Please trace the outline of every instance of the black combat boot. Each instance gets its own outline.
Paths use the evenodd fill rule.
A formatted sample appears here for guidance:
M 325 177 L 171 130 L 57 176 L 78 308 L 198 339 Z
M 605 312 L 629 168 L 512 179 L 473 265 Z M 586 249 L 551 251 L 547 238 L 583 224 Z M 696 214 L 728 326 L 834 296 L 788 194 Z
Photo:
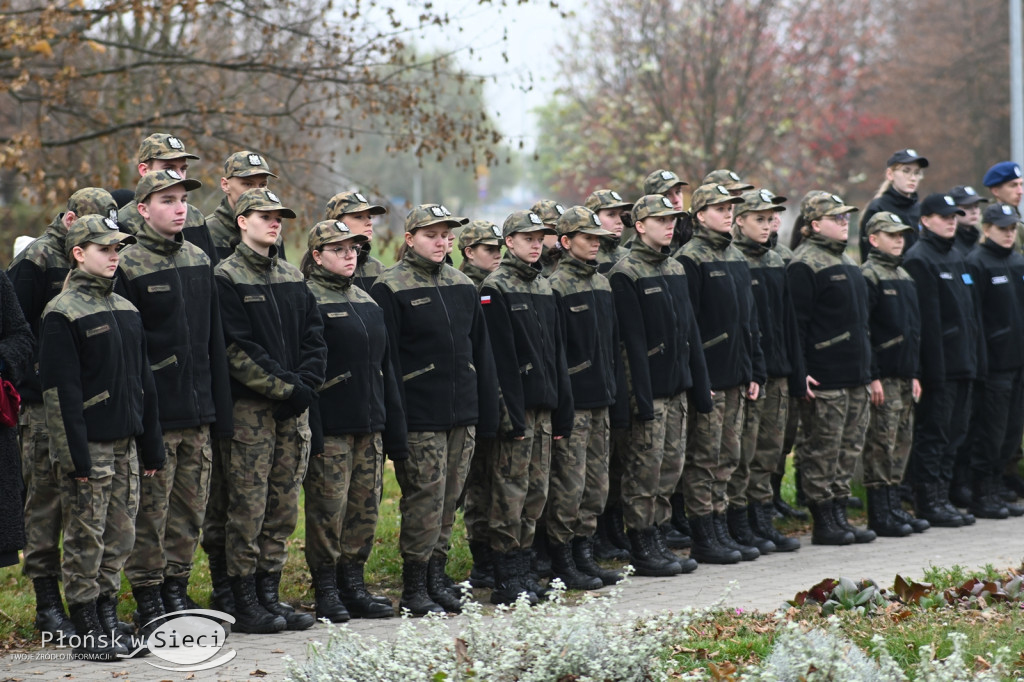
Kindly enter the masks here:
M 693 541 L 693 545 L 690 551 L 690 557 L 699 563 L 716 564 L 732 564 L 740 562 L 742 558 L 740 552 L 726 547 L 719 541 L 715 526 L 713 514 L 708 514 L 703 516 L 689 517 Z
M 631 541 L 626 537 L 623 513 L 623 509 L 621 504 L 615 504 L 608 507 L 609 514 L 607 532 L 609 539 L 613 545 L 620 549 L 625 551 L 628 557 L 631 550 Z
M 654 535 L 659 531 L 655 526 L 640 530 L 628 529 L 627 534 L 632 547 L 631 562 L 635 569 L 638 576 L 663 577 L 678 575 L 681 571 L 681 566 L 666 559 L 660 552 L 655 543 Z
M 340 598 L 352 618 L 386 618 L 395 616 L 395 611 L 390 599 L 383 595 L 372 595 L 365 586 L 364 577 L 364 562 L 358 561 L 349 563 L 345 562 L 339 563 L 336 575 Z
M 445 584 L 446 557 L 438 554 L 433 554 L 428 562 L 427 585 L 427 592 L 430 598 L 447 612 L 457 614 L 462 612 L 462 602 Z
M 165 619 L 160 618 L 167 613 L 165 609 L 161 593 L 161 585 L 153 586 L 132 586 L 132 593 L 137 605 L 137 609 L 133 616 L 137 630 L 141 635 L 148 637 L 152 630 L 161 625 Z M 102 613 L 102 609 L 98 604 L 98 610 Z
M 531 562 L 531 571 L 538 579 L 543 578 L 551 578 L 553 574 L 552 563 L 548 548 L 548 542 L 545 525 L 537 524 L 534 539 L 532 544 L 530 556 Z
M 755 546 L 762 555 L 777 551 L 777 547 L 772 540 L 756 532 L 749 523 L 749 507 L 731 507 L 727 508 L 726 517 L 727 527 L 730 534 L 740 545 Z
M 287 630 L 305 630 L 315 625 L 316 621 L 313 615 L 296 611 L 292 606 L 282 603 L 279 598 L 280 573 L 266 573 L 258 572 L 255 577 L 258 600 L 265 609 L 271 613 L 282 616 L 285 620 Z
M 668 562 L 678 564 L 680 568 L 680 574 L 687 574 L 696 570 L 698 566 L 697 562 L 690 558 L 681 558 L 672 551 L 668 544 L 666 534 L 662 531 L 662 527 L 672 528 L 669 522 L 660 527 L 656 526 L 653 536 L 655 546 L 658 551 Z
M 786 502 L 781 493 L 781 483 L 783 479 L 783 474 L 774 474 L 770 477 L 773 490 L 773 506 L 775 511 L 783 518 L 790 518 L 802 521 L 808 520 L 808 516 L 807 512 L 793 507 Z
M 474 541 L 469 543 L 469 547 L 473 558 L 473 565 L 469 577 L 469 582 L 473 588 L 487 588 L 489 589 L 494 587 L 494 574 L 492 553 L 488 542 Z
M 1024 506 L 1017 504 L 1017 494 L 1006 485 L 1003 477 L 998 475 L 993 478 L 993 486 L 996 490 L 998 495 L 1003 501 L 1004 505 L 1007 509 L 1010 517 L 1017 517 L 1024 516 Z
M 229 577 L 227 571 L 226 556 L 222 553 L 208 554 L 208 558 L 212 587 L 210 608 L 229 614 L 234 614 L 235 605 L 234 600 L 232 582 Z
M 891 485 L 886 487 L 889 503 L 890 512 L 901 522 L 909 525 L 914 533 L 922 533 L 930 528 L 930 524 L 926 519 L 920 518 L 916 518 L 904 510 L 903 505 L 903 493 L 901 486 Z
M 936 483 L 919 483 L 915 489 L 915 495 L 916 515 L 928 521 L 931 526 L 942 527 L 959 527 L 965 525 L 961 514 L 955 508 L 951 511 L 944 506 L 941 502 L 939 491 L 942 484 Z
M 672 549 L 686 549 L 692 546 L 692 539 L 689 535 L 685 535 L 681 532 L 670 522 L 666 522 L 658 526 L 661 535 L 665 542 L 666 546 Z
M 35 628 L 41 632 L 50 632 L 59 643 L 60 638 L 73 636 L 76 632 L 75 625 L 65 612 L 60 592 L 60 581 L 58 577 L 49 576 L 32 579 L 36 598 L 36 611 Z
M 719 543 L 729 549 L 739 551 L 743 561 L 752 561 L 757 559 L 760 555 L 759 549 L 752 545 L 748 545 L 738 542 L 735 538 L 730 535 L 725 518 L 725 514 L 717 513 L 712 514 L 713 523 Z
M 111 638 L 102 627 L 97 612 L 96 601 L 70 605 L 71 618 L 77 633 L 78 646 L 74 647 L 72 653 L 73 659 L 108 662 L 117 660 L 117 650 Z
M 963 508 L 970 508 L 972 504 L 973 498 L 971 482 L 972 478 L 970 471 L 958 467 L 954 474 L 953 480 L 948 487 L 948 495 L 946 499 L 956 507 Z
M 832 507 L 835 524 L 839 529 L 853 533 L 855 543 L 861 544 L 872 542 L 877 538 L 877 534 L 873 530 L 867 529 L 861 529 L 853 526 L 848 522 L 847 511 L 848 507 L 847 498 L 834 498 Z
M 578 570 L 589 575 L 599 578 L 604 585 L 614 585 L 624 578 L 622 574 L 612 570 L 603 569 L 594 559 L 594 537 L 584 537 L 576 536 L 572 540 L 573 559 Z
M 351 616 L 340 598 L 337 583 L 336 569 L 334 565 L 327 564 L 316 568 L 310 567 L 310 571 L 314 590 L 316 619 L 326 619 L 333 623 L 341 623 L 349 621 Z
M 161 588 L 161 593 L 165 611 L 169 613 L 180 611 L 201 608 L 188 596 L 188 579 L 181 577 L 165 577 L 164 582 Z
M 519 564 L 519 580 L 523 587 L 528 591 L 536 594 L 539 600 L 544 600 L 550 589 L 539 582 L 540 578 L 533 570 L 533 551 L 530 549 L 519 550 L 518 556 Z
M 494 570 L 495 574 L 494 579 L 495 586 L 492 590 L 490 600 L 492 604 L 501 605 L 510 605 L 515 603 L 521 594 L 526 594 L 530 604 L 537 604 L 539 600 L 536 594 L 528 591 L 523 586 L 519 578 L 519 551 L 500 553 L 492 551 Z
M 868 508 L 868 527 L 878 535 L 884 537 L 904 537 L 912 534 L 913 530 L 910 525 L 902 522 L 891 509 L 888 490 L 885 486 L 867 488 Z
M 817 503 L 809 503 L 809 508 L 813 519 L 812 544 L 829 545 L 847 545 L 856 542 L 853 532 L 842 529 L 836 525 L 833 511 L 834 501 L 830 499 Z
M 976 477 L 970 503 L 968 509 L 976 518 L 997 519 L 1005 519 L 1009 517 L 1009 512 L 1005 504 L 997 494 L 997 488 L 993 485 L 994 481 L 991 477 Z
M 575 563 L 571 545 L 567 543 L 563 544 L 557 544 L 549 541 L 548 547 L 551 558 L 554 577 L 562 581 L 568 590 L 595 590 L 603 587 L 604 583 L 600 578 L 580 571 Z
M 672 527 L 678 535 L 677 536 L 666 532 L 666 541 L 671 549 L 686 549 L 692 546 L 692 540 L 689 522 L 685 513 L 685 503 L 684 496 L 680 493 L 673 493 L 670 498 L 672 510 L 670 521 Z
M 407 609 L 413 616 L 421 616 L 431 613 L 445 614 L 445 610 L 431 599 L 427 591 L 427 584 L 428 562 L 407 560 L 403 564 L 403 589 L 399 604 L 400 609 Z
M 938 496 L 939 504 L 949 513 L 956 513 L 960 515 L 963 525 L 968 526 L 976 523 L 976 518 L 968 511 L 960 511 L 957 507 L 953 505 L 949 496 L 949 484 L 943 483 L 938 486 Z
M 123 658 L 133 658 L 147 656 L 149 652 L 146 643 L 149 629 L 143 634 L 136 634 L 135 629 L 130 624 L 120 621 L 117 614 L 117 598 L 107 595 L 102 595 L 97 599 L 96 606 L 97 617 L 104 631 L 109 637 L 117 655 Z M 153 625 L 154 628 L 160 625 L 163 621 Z
M 262 605 L 257 597 L 255 576 L 246 576 L 244 577 L 234 577 L 230 579 L 233 599 L 235 609 L 233 613 L 236 619 L 232 627 L 233 631 L 258 634 L 268 634 L 286 630 L 287 623 L 284 617 L 270 612 Z
M 614 560 L 625 561 L 629 559 L 629 553 L 619 548 L 611 542 L 608 536 L 609 516 L 608 510 L 598 516 L 597 521 L 597 531 L 595 537 L 594 550 L 594 554 L 597 559 L 606 560 Z
M 769 502 L 764 504 L 753 503 L 748 506 L 748 519 L 754 533 L 758 536 L 765 538 L 773 543 L 777 552 L 789 552 L 798 550 L 801 545 L 799 539 L 784 535 L 774 527 L 775 508 L 773 503 Z

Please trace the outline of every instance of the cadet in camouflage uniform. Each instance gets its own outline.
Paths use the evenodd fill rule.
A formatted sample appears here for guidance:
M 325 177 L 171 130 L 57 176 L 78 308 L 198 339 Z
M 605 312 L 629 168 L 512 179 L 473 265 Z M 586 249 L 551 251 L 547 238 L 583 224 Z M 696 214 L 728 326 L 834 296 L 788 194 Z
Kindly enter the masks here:
M 276 242 L 281 232 L 281 217 L 294 218 L 294 212 L 282 205 L 273 191 L 252 188 L 241 195 L 234 210 L 242 238 L 233 255 L 218 264 L 215 270 L 231 378 L 234 432 L 227 455 L 228 513 L 226 527 L 227 567 L 235 603 L 236 631 L 270 633 L 285 629 L 306 629 L 316 623 L 314 618 L 279 602 L 279 580 L 287 556 L 286 541 L 297 523 L 299 490 L 307 468 L 311 437 L 307 412 L 324 380 L 327 350 L 323 337 L 323 324 L 313 296 L 297 268 L 276 258 Z
M 690 212 L 695 230 L 693 238 L 675 255 L 686 271 L 690 301 L 697 321 L 714 398 L 714 410 L 707 415 L 696 416 L 690 420 L 686 437 L 686 462 L 676 492 L 684 492 L 688 518 L 709 518 L 694 526 L 691 556 L 699 562 L 733 563 L 737 551 L 743 560 L 755 560 L 760 553 L 774 551 L 774 544 L 766 539 L 754 536 L 749 527 L 748 516 L 744 495 L 733 504 L 728 493 L 739 494 L 739 485 L 729 483 L 740 464 L 745 401 L 756 401 L 767 377 L 761 348 L 756 306 L 752 297 L 750 269 L 743 254 L 732 245 L 732 222 L 734 205 L 742 202 L 721 184 L 700 186 L 691 197 Z M 667 513 L 658 522 L 669 521 Z
M 540 262 L 542 276 L 548 278 L 554 272 L 563 256 L 563 252 L 559 245 L 557 232 L 545 235 Z M 553 200 L 539 200 L 529 209 L 539 216 L 545 225 L 557 230 L 557 222 L 565 210 L 563 206 Z
M 66 253 L 77 265 L 68 277 L 64 290 L 47 304 L 40 326 L 39 370 L 51 452 L 56 468 L 64 514 L 63 575 L 70 614 L 82 643 L 73 652 L 83 658 L 108 661 L 135 651 L 134 642 L 122 641 L 116 612 L 121 570 L 135 539 L 135 520 L 138 507 L 140 460 L 147 478 L 165 465 L 155 386 L 146 350 L 146 340 L 139 312 L 125 299 L 113 293 L 119 246 L 135 239 L 119 230 L 111 218 L 89 214 L 72 223 L 65 238 Z
M 660 169 L 652 172 L 645 179 L 643 185 L 643 195 L 661 194 L 665 196 L 676 210 L 685 212 L 685 200 L 683 188 L 689 185 L 671 170 Z M 677 218 L 673 234 L 673 253 L 692 238 L 693 231 L 689 215 L 684 212 Z
M 220 188 L 225 195 L 214 211 L 206 216 L 205 220 L 219 261 L 231 255 L 240 239 L 239 231 L 234 219 L 235 204 L 242 193 L 248 190 L 268 187 L 269 178 L 278 178 L 276 174 L 272 173 L 264 156 L 252 151 L 245 150 L 233 153 L 224 161 L 224 175 L 220 180 Z M 279 236 L 277 244 L 279 259 L 286 259 L 283 238 Z
M 345 224 L 352 231 L 365 236 L 366 240 L 362 243 L 353 283 L 365 292 L 369 292 L 372 286 L 384 268 L 383 264 L 377 259 L 370 255 L 373 235 L 373 216 L 386 214 L 387 210 L 382 206 L 376 205 L 370 206 L 364 196 L 360 192 L 346 191 L 334 195 L 327 203 L 325 220 L 338 220 Z
M 469 547 L 473 557 L 473 567 L 468 579 L 474 588 L 492 588 L 494 584 L 494 570 L 489 538 L 489 522 L 491 495 L 491 466 L 496 440 L 478 435 L 474 452 L 464 489 L 463 516 Z M 460 231 L 457 243 L 463 258 L 460 268 L 479 288 L 487 277 L 501 264 L 501 228 L 488 220 L 474 220 Z
M 625 201 L 617 191 L 605 189 L 597 189 L 585 201 L 585 207 L 595 213 L 601 222 L 602 228 L 612 233 L 613 236 L 604 238 L 597 259 L 599 265 L 597 270 L 602 274 L 606 273 L 620 260 L 628 254 L 629 249 L 622 245 L 621 240 L 624 228 L 623 215 L 631 210 L 633 204 Z
M 368 239 L 340 221 L 322 221 L 311 228 L 302 267 L 309 288 L 317 300 L 328 350 L 326 380 L 311 408 L 312 453 L 305 481 L 306 557 L 313 579 L 317 617 L 341 623 L 352 617 L 381 618 L 395 615 L 389 598 L 370 595 L 364 584 L 364 566 L 372 549 L 381 492 L 384 453 L 397 462 L 408 457 L 405 418 L 391 360 L 386 328 L 381 310 L 368 294 L 352 284 L 361 243 Z M 362 211 L 376 208 L 364 203 Z
M 774 511 L 771 479 L 777 472 L 790 403 L 790 396 L 804 396 L 806 385 L 792 304 L 785 277 L 785 265 L 781 257 L 772 251 L 768 242 L 774 217 L 786 209 L 772 200 L 776 197 L 766 190 L 753 190 L 740 195 L 744 202 L 735 208 L 733 245 L 744 255 L 750 268 L 751 287 L 758 314 L 759 337 L 768 378 L 758 398 L 746 402 L 740 464 L 730 479 L 728 491 L 730 507 L 747 507 L 750 525 L 754 535 L 772 542 L 777 551 L 794 551 L 800 547 L 799 540 L 782 535 L 773 526 Z
M 48 302 L 61 291 L 70 267 L 65 246 L 66 230 L 83 215 L 96 214 L 116 219 L 118 207 L 111 196 L 105 189 L 89 187 L 78 190 L 69 198 L 66 211 L 54 217 L 44 234 L 29 244 L 12 262 L 8 274 L 21 307 L 34 337 L 33 370 L 14 380 L 22 401 L 19 419 L 19 435 L 22 451 L 22 473 L 26 486 L 25 507 L 26 545 L 24 551 L 24 575 L 32 580 L 36 596 L 36 628 L 42 632 L 74 634 L 74 627 L 65 615 L 59 587 L 61 570 L 60 539 L 62 528 L 60 501 L 60 484 L 50 452 L 41 389 L 38 376 L 38 345 L 43 310 Z
M 596 255 L 602 238 L 610 235 L 591 210 L 578 205 L 564 212 L 557 222 L 563 255 L 559 269 L 548 279 L 557 302 L 565 334 L 565 352 L 573 398 L 575 417 L 570 437 L 554 441 L 546 516 L 549 547 L 555 574 L 571 589 L 574 584 L 587 590 L 616 583 L 623 576 L 616 572 L 603 569 L 594 562 L 593 547 L 598 515 L 605 509 L 609 486 L 609 407 L 615 402 L 619 385 L 624 383 L 618 335 L 618 327 L 610 284 L 604 276 L 597 273 Z
M 468 277 L 445 263 L 449 231 L 463 223 L 440 204 L 423 204 L 410 211 L 405 221 L 405 254 L 401 262 L 381 273 L 370 293 L 383 310 L 388 332 L 394 376 L 399 377 L 408 432 L 409 459 L 395 463 L 396 477 L 402 490 L 400 548 L 403 560 L 403 590 L 399 606 L 415 615 L 459 609 L 459 601 L 446 585 L 445 568 L 455 513 L 467 476 L 477 434 L 491 439 L 497 434 L 498 398 L 494 361 L 476 288 Z
M 926 530 L 930 525 L 926 520 L 909 517 L 903 510 L 897 487 L 902 482 L 912 443 L 914 406 L 922 393 L 918 379 L 921 321 L 914 281 L 901 265 L 905 231 L 912 229 L 896 213 L 882 211 L 875 213 L 863 228 L 867 233 L 870 250 L 861 269 L 868 286 L 870 331 L 872 344 L 870 420 L 864 448 L 864 484 L 867 489 L 869 527 L 881 536 L 899 537 Z
M 876 537 L 873 531 L 854 528 L 847 521 L 846 508 L 857 457 L 861 454 L 869 417 L 867 384 L 870 380 L 871 344 L 868 331 L 867 285 L 859 269 L 845 253 L 847 243 L 849 215 L 859 209 L 844 204 L 840 197 L 822 192 L 805 199 L 803 206 L 803 239 L 787 269 L 787 278 L 792 299 L 807 373 L 807 401 L 800 401 L 801 426 L 796 445 L 798 465 L 802 470 L 801 483 L 814 519 L 812 542 L 816 544 L 844 544 L 873 541 Z
M 481 302 L 491 341 L 504 408 L 492 473 L 490 520 L 490 544 L 495 556 L 495 585 L 491 598 L 492 604 L 513 603 L 520 593 L 526 592 L 532 602 L 544 591 L 529 574 L 530 558 L 536 527 L 547 499 L 552 439 L 566 438 L 571 432 L 573 421 L 572 395 L 565 360 L 564 336 L 552 289 L 541 275 L 539 261 L 544 234 L 551 231 L 533 211 L 515 211 L 502 224 L 506 250 L 502 263 L 484 282 L 480 289 Z
M 701 186 L 708 185 L 722 185 L 733 197 L 738 197 L 747 191 L 755 189 L 753 185 L 744 182 L 738 174 L 728 169 L 718 169 L 710 172 L 702 179 Z
M 141 177 L 149 172 L 163 170 L 173 170 L 187 178 L 188 160 L 199 160 L 199 157 L 185 151 L 183 142 L 177 137 L 163 133 L 155 133 L 148 136 L 141 142 L 138 153 L 138 172 Z M 189 205 L 185 226 L 182 232 L 184 239 L 197 246 L 208 256 L 214 265 L 219 261 L 218 255 L 202 212 L 194 206 Z M 143 222 L 134 200 L 121 208 L 118 214 L 118 222 L 131 234 L 137 232 Z
M 627 378 L 630 437 L 621 486 L 624 517 L 631 548 L 632 562 L 639 575 L 667 576 L 697 569 L 693 559 L 678 559 L 665 544 L 656 524 L 667 519 L 671 512 L 670 501 L 683 468 L 686 409 L 683 392 L 690 391 L 696 412 L 707 413 L 713 409 L 707 370 L 689 295 L 685 268 L 671 257 L 670 248 L 675 220 L 679 213 L 663 195 L 645 195 L 633 207 L 632 216 L 638 236 L 632 243 L 629 254 L 612 268 L 609 278 L 612 287 Z
M 181 233 L 188 209 L 187 192 L 202 186 L 199 181 L 183 178 L 175 170 L 149 172 L 141 178 L 135 192 L 136 206 L 143 220 L 136 234 L 137 242 L 123 250 L 115 289 L 140 311 L 157 392 L 166 463 L 162 471 L 142 480 L 135 544 L 124 568 L 138 606 L 137 625 L 141 628 L 166 613 L 195 607 L 186 591 L 208 499 L 213 456 L 210 443 L 212 423 L 217 438 L 231 437 L 232 404 L 225 347 L 213 269 L 207 256 L 196 246 L 185 241 Z

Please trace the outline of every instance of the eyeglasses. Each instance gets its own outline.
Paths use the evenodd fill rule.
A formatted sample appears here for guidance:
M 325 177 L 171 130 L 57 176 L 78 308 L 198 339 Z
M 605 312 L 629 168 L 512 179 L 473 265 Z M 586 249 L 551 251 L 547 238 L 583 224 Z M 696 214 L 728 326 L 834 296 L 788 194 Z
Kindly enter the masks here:
M 897 171 L 911 178 L 919 179 L 923 178 L 925 174 L 923 169 L 919 168 L 915 168 L 910 166 L 902 166 L 897 169 Z
M 829 215 L 823 217 L 833 221 L 841 224 L 845 224 L 849 222 L 850 216 L 847 212 L 843 214 Z
M 361 248 L 357 245 L 353 246 L 345 245 L 347 246 L 340 246 L 329 248 L 325 248 L 322 252 L 329 252 L 335 254 L 333 255 L 344 257 L 353 254 L 358 254 Z

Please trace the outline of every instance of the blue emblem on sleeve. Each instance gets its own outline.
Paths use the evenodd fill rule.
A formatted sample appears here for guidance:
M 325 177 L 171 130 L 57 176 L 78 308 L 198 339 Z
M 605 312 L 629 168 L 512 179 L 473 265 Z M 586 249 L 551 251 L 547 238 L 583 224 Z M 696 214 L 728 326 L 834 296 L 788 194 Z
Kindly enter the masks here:
M 961 275 L 962 279 L 966 285 L 972 285 L 973 281 L 971 275 L 968 273 L 964 273 Z

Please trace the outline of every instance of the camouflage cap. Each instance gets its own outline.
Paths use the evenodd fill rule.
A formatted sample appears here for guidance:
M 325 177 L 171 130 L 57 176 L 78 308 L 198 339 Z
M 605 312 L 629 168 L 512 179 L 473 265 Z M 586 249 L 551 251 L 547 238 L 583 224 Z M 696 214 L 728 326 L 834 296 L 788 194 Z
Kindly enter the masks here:
M 802 203 L 802 213 L 805 221 L 810 222 L 824 217 L 859 212 L 857 207 L 846 205 L 841 198 L 837 195 L 822 191 L 812 196 L 807 195 Z
M 659 194 L 642 196 L 633 206 L 632 211 L 632 218 L 634 222 L 645 219 L 649 217 L 668 216 L 675 216 L 682 215 L 685 211 L 675 209 L 669 199 L 663 195 Z
M 485 220 L 479 219 L 473 221 L 461 230 L 458 239 L 458 247 L 460 252 L 467 248 L 479 245 L 501 246 L 503 237 L 501 228 L 492 222 Z
M 771 196 L 771 202 L 775 204 L 782 204 L 787 202 L 788 198 L 785 196 L 775 194 L 769 190 L 763 188 L 757 191 L 759 191 Z
M 294 211 L 282 205 L 278 196 L 273 192 L 264 188 L 254 188 L 246 191 L 238 197 L 235 207 L 235 218 L 247 213 L 255 211 L 279 211 L 282 217 L 295 219 L 296 215 Z
M 388 212 L 385 207 L 378 205 L 371 205 L 362 193 L 355 191 L 346 191 L 334 195 L 327 203 L 324 217 L 328 220 L 338 219 L 345 214 L 369 211 L 371 215 L 382 215 Z
M 228 178 L 235 177 L 248 177 L 256 175 L 265 175 L 277 178 L 276 174 L 272 173 L 265 159 L 262 155 L 249 151 L 240 151 L 234 153 L 227 158 L 224 164 L 224 177 Z
M 606 209 L 619 208 L 628 211 L 633 207 L 632 203 L 625 201 L 619 193 L 613 190 L 603 189 L 598 189 L 588 196 L 585 202 L 585 207 L 596 213 L 602 209 Z
M 518 210 L 510 214 L 504 221 L 502 231 L 504 238 L 516 233 L 541 232 L 548 234 L 557 234 L 556 230 L 550 226 L 545 224 L 537 214 L 528 210 Z
M 718 169 L 710 172 L 703 178 L 702 185 L 713 184 L 719 184 L 724 186 L 727 190 L 734 191 L 748 191 L 756 188 L 748 183 L 744 183 L 738 174 L 728 169 Z
M 72 194 L 67 203 L 67 210 L 79 217 L 92 214 L 108 217 L 116 221 L 117 217 L 118 207 L 112 195 L 105 189 L 93 187 L 87 187 L 78 190 Z
M 530 209 L 538 215 L 545 224 L 552 225 L 556 224 L 565 211 L 563 205 L 553 200 L 539 200 Z
M 691 216 L 709 206 L 726 203 L 733 204 L 738 204 L 744 202 L 740 197 L 731 195 L 727 187 L 721 184 L 704 184 L 697 188 L 691 196 L 690 209 Z
M 739 198 L 743 201 L 734 208 L 734 217 L 748 212 L 765 211 L 771 211 L 780 212 L 787 209 L 772 200 L 777 197 L 767 190 L 762 189 L 744 192 Z
M 880 211 L 872 216 L 867 223 L 864 229 L 866 234 L 870 235 L 878 232 L 897 233 L 907 230 L 912 230 L 911 226 L 904 222 L 902 218 L 897 214 L 885 211 Z
M 183 158 L 198 160 L 200 157 L 187 153 L 180 138 L 165 133 L 156 133 L 148 136 L 141 143 L 138 152 L 138 159 L 140 163 L 152 160 L 167 160 Z
M 142 203 L 150 194 L 181 184 L 187 192 L 203 186 L 200 181 L 183 177 L 177 171 L 169 170 L 152 171 L 141 177 L 135 189 L 134 198 L 137 203 Z
M 583 206 L 573 206 L 564 212 L 557 222 L 557 228 L 560 235 L 570 236 L 577 233 L 601 236 L 615 236 L 613 232 L 601 228 L 601 222 L 596 213 Z
M 366 235 L 352 232 L 349 227 L 340 221 L 334 220 L 327 220 L 316 223 L 309 231 L 308 238 L 308 251 L 322 250 L 323 246 L 333 243 L 349 240 L 355 240 L 362 243 L 368 240 Z
M 446 207 L 440 204 L 421 204 L 412 210 L 407 216 L 405 222 L 405 229 L 408 234 L 422 227 L 437 225 L 442 225 L 450 227 L 457 227 L 465 224 L 461 218 L 454 217 Z
M 645 179 L 643 185 L 643 190 L 645 195 L 661 194 L 666 194 L 668 190 L 678 185 L 687 185 L 689 184 L 679 178 L 677 174 L 669 170 L 659 169 L 649 174 Z
M 69 227 L 65 240 L 65 251 L 69 256 L 75 246 L 81 246 L 87 243 L 94 243 L 102 245 L 121 243 L 128 244 L 135 243 L 136 238 L 130 234 L 120 231 L 117 222 L 111 218 L 96 214 L 90 214 L 78 219 Z

